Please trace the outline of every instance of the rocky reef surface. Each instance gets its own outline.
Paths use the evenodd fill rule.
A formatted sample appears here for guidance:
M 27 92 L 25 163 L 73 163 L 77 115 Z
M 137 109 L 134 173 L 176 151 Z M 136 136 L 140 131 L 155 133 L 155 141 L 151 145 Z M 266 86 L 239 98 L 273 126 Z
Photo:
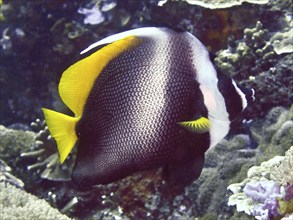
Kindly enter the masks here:
M 103 0 L 69 1 L 65 0 L 37 1 L 0 0 L 0 107 L 0 159 L 0 210 L 4 210 L 5 219 L 12 217 L 16 219 L 24 216 L 28 219 L 48 218 L 61 219 L 153 219 L 253 219 L 259 212 L 237 212 L 237 197 L 229 200 L 235 194 L 244 193 L 257 187 L 248 183 L 256 176 L 246 175 L 248 171 L 277 156 L 284 158 L 293 143 L 293 67 L 292 19 L 293 3 L 288 0 L 247 0 L 211 1 L 207 0 L 189 1 L 163 1 L 155 0 L 133 1 Z M 114 33 L 138 27 L 156 25 L 186 30 L 198 37 L 210 51 L 219 71 L 231 76 L 242 85 L 255 88 L 257 102 L 243 113 L 243 117 L 232 125 L 232 130 L 228 137 L 215 147 L 207 152 L 205 167 L 200 178 L 184 191 L 181 195 L 175 196 L 166 191 L 160 177 L 161 170 L 139 173 L 112 184 L 82 191 L 70 182 L 70 176 L 75 157 L 74 152 L 62 167 L 58 162 L 55 141 L 50 137 L 41 113 L 41 107 L 48 107 L 63 112 L 68 112 L 58 97 L 57 85 L 62 72 L 79 58 L 79 52 L 95 41 Z M 287 201 L 284 197 L 276 196 L 274 202 L 280 205 L 266 216 L 277 219 L 281 217 L 273 214 L 279 213 L 284 219 L 292 210 L 286 208 Z M 226 188 L 236 183 L 240 184 L 236 191 L 232 186 L 233 193 Z M 253 207 L 262 207 L 266 203 L 256 200 Z M 281 178 L 275 175 L 275 179 L 267 179 L 275 182 Z M 249 200 L 250 192 L 244 195 Z M 26 208 L 31 213 L 25 213 Z
M 69 220 L 70 218 L 65 215 L 61 214 L 58 210 L 51 207 L 46 201 L 35 196 L 25 191 L 23 188 L 24 185 L 22 181 L 17 178 L 10 173 L 12 170 L 5 162 L 1 160 L 0 163 L 0 201 L 1 219 L 5 220 L 18 219 L 52 219 Z

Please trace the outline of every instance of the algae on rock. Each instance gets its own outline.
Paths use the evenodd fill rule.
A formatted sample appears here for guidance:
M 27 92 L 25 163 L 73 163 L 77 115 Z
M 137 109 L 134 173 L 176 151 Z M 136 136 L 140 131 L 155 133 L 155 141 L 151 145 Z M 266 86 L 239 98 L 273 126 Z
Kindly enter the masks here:
M 255 89 L 257 102 L 250 108 L 247 109 L 246 113 L 250 118 L 261 117 L 265 116 L 269 109 L 276 106 L 290 107 L 293 101 L 293 72 L 292 68 L 293 60 L 293 54 L 291 53 L 277 55 L 272 44 L 268 29 L 264 28 L 261 22 L 258 21 L 255 28 L 248 28 L 244 30 L 244 35 L 243 39 L 238 41 L 227 49 L 218 52 L 215 62 L 221 72 L 232 76 L 239 81 L 241 85 L 248 86 Z
M 239 41 L 235 48 L 229 48 L 225 50 L 218 52 L 215 61 L 216 65 L 220 68 L 221 71 L 227 74 L 232 77 L 236 75 L 239 78 L 243 79 L 247 79 L 251 76 L 254 76 L 255 74 L 269 69 L 269 67 L 275 63 L 276 56 L 270 43 L 269 40 L 268 30 L 263 28 L 262 22 L 257 22 L 256 27 L 254 28 L 248 28 L 244 30 L 244 35 L 243 40 Z
M 53 219 L 68 220 L 71 219 L 62 214 L 56 209 L 52 208 L 45 200 L 39 199 L 35 196 L 24 191 L 12 185 L 0 182 L 0 201 L 1 219 L 6 220 L 15 219 L 13 220 L 33 219 Z
M 1 125 L 0 126 L 0 158 L 6 161 L 9 165 L 13 165 L 13 167 L 16 167 L 16 163 L 18 162 L 19 158 L 19 156 L 22 152 L 27 150 L 33 146 L 35 139 L 35 134 L 34 132 L 18 130 L 9 129 Z

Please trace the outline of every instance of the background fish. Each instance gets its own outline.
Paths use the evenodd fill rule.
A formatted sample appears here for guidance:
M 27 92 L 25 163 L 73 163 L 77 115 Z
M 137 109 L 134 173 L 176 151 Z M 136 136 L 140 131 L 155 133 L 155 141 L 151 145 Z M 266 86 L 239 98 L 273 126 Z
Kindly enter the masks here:
M 164 167 L 165 178 L 171 183 L 185 187 L 199 177 L 204 163 L 204 154 L 208 148 L 215 146 L 228 133 L 231 121 L 254 99 L 254 91 L 240 87 L 229 77 L 217 73 L 205 48 L 197 38 L 186 32 L 179 32 L 166 28 L 155 28 L 149 27 L 132 30 L 108 37 L 90 46 L 82 54 L 92 53 L 90 55 L 68 68 L 63 74 L 59 86 L 59 92 L 63 102 L 74 112 L 75 118 L 43 108 L 47 124 L 52 136 L 56 139 L 61 163 L 65 160 L 76 142 L 78 146 L 77 157 L 72 177 L 81 186 L 110 183 L 138 171 L 156 168 Z

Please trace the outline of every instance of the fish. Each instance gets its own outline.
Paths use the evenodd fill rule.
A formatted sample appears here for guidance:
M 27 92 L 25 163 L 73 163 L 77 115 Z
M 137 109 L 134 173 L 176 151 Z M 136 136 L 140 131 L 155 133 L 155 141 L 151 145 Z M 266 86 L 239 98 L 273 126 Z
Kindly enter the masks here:
M 189 185 L 199 177 L 204 165 L 205 152 L 214 146 L 228 134 L 231 122 L 256 98 L 254 90 L 239 86 L 233 79 L 217 71 L 210 58 L 209 53 L 203 44 L 191 33 L 164 27 L 143 27 L 112 35 L 94 43 L 80 53 L 84 58 L 75 63 L 63 72 L 58 88 L 61 99 L 75 115 L 69 116 L 46 108 L 42 109 L 51 136 L 56 140 L 61 164 L 64 162 L 74 147 L 77 147 L 76 159 L 71 179 L 80 186 L 85 187 L 111 183 L 141 171 L 162 168 L 164 181 L 183 188 Z

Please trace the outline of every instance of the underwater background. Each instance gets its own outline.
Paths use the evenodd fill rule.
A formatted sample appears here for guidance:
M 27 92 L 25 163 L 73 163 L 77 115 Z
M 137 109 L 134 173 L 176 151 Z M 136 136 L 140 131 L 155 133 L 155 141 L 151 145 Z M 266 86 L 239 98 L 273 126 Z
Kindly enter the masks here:
M 138 0 L 0 0 L 0 181 L 0 219 L 197 219 L 293 219 L 293 86 L 293 3 L 289 0 L 197 0 L 175 1 Z M 141 172 L 111 184 L 96 187 L 86 191 L 81 191 L 69 181 L 75 158 L 74 152 L 62 167 L 59 162 L 55 141 L 50 136 L 41 111 L 41 107 L 46 107 L 63 112 L 69 112 L 58 96 L 57 87 L 62 72 L 69 66 L 80 59 L 79 53 L 92 43 L 112 34 L 144 26 L 165 26 L 186 30 L 193 34 L 215 55 L 214 61 L 220 71 L 232 77 L 241 85 L 255 89 L 256 101 L 243 113 L 241 118 L 233 123 L 230 134 L 214 148 L 207 152 L 205 166 L 200 177 L 180 195 L 170 198 L 162 195 L 163 187 L 159 174 L 162 170 Z

